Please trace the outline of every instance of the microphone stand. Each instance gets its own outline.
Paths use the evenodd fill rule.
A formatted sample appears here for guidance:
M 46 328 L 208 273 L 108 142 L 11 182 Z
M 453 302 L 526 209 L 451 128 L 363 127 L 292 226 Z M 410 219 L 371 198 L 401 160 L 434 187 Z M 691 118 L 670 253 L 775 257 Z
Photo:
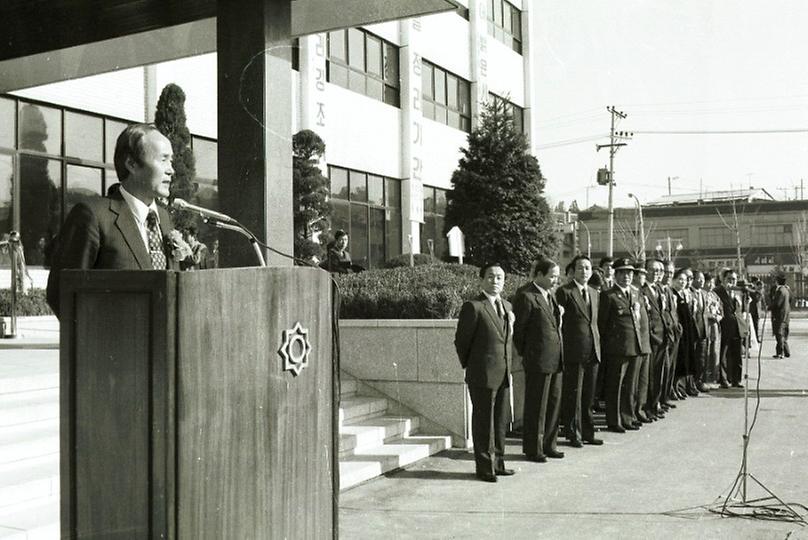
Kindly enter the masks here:
M 218 228 L 237 232 L 248 238 L 257 256 L 260 266 L 267 267 L 265 259 L 258 241 L 254 234 L 240 224 L 235 224 L 227 223 L 208 218 L 203 216 L 203 222 Z

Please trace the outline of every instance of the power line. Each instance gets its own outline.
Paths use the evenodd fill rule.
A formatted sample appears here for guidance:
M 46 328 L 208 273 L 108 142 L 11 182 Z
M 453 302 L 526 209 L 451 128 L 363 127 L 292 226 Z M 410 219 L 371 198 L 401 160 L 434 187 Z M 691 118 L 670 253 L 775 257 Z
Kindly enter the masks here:
M 633 131 L 634 134 L 663 135 L 701 135 L 724 134 L 768 134 L 791 133 L 808 133 L 808 128 L 796 128 L 794 129 L 772 129 L 750 130 L 665 130 Z
M 563 146 L 583 143 L 592 141 L 606 137 L 609 135 L 608 133 L 595 135 L 587 136 L 571 139 L 556 141 L 536 146 L 537 150 L 552 148 Z

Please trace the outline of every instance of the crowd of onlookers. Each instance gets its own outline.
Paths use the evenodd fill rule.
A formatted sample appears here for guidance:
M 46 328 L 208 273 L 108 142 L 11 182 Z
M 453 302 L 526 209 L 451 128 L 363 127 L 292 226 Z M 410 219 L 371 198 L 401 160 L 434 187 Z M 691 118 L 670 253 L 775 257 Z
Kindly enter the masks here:
M 463 305 L 458 322 L 455 344 L 472 400 L 472 426 L 477 476 L 488 482 L 514 473 L 504 465 L 504 443 L 511 391 L 513 348 L 518 354 L 525 372 L 522 448 L 527 460 L 539 462 L 565 457 L 556 444 L 561 436 L 572 446 L 599 445 L 593 411 L 604 411 L 608 432 L 625 433 L 665 418 L 680 401 L 720 388 L 743 387 L 743 357 L 755 352 L 767 308 L 771 313 L 770 326 L 777 341 L 775 358 L 789 357 L 788 338 L 790 292 L 782 275 L 767 292 L 761 280 L 742 281 L 734 269 L 726 268 L 714 274 L 688 268 L 677 268 L 669 261 L 650 259 L 636 263 L 628 259 L 603 258 L 594 270 L 589 258 L 579 255 L 566 267 L 563 282 L 558 264 L 545 257 L 534 262 L 529 281 L 518 290 L 511 304 L 500 296 L 506 275 L 498 263 L 485 265 L 480 272 L 482 294 Z

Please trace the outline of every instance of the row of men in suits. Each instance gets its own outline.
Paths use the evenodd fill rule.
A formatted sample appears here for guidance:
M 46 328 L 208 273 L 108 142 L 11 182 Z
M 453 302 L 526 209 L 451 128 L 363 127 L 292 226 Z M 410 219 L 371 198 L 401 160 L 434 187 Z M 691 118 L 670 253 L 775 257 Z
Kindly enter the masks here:
M 677 406 L 671 402 L 706 389 L 704 362 L 711 310 L 707 292 L 702 289 L 703 275 L 684 269 L 676 270 L 655 259 L 640 266 L 625 258 L 612 262 L 614 285 L 599 291 L 589 285 L 592 274 L 591 260 L 581 255 L 571 263 L 571 280 L 559 287 L 560 270 L 556 262 L 542 257 L 533 264 L 530 281 L 517 291 L 512 305 L 500 297 L 506 275 L 498 264 L 487 265 L 480 270 L 482 294 L 462 306 L 454 342 L 472 401 L 472 431 L 477 477 L 490 482 L 514 473 L 504 464 L 504 445 L 507 422 L 513 348 L 520 354 L 525 372 L 522 449 L 528 461 L 542 462 L 565 457 L 557 446 L 560 423 L 570 446 L 599 445 L 592 410 L 600 368 L 605 370 L 604 387 L 608 431 L 624 433 L 665 417 L 666 412 Z M 738 333 L 727 330 L 721 349 L 721 379 L 740 386 L 740 354 L 733 356 L 732 347 L 739 344 Z M 733 295 L 717 293 L 722 302 L 727 299 L 729 314 L 721 325 L 738 329 Z M 730 271 L 724 278 L 729 283 L 738 275 Z

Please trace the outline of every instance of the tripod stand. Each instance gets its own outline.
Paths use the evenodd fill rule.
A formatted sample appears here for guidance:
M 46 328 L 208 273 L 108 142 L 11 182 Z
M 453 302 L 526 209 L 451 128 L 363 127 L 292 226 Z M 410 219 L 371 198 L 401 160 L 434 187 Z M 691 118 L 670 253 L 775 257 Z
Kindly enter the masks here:
M 761 339 L 758 348 L 758 375 L 756 385 L 757 402 L 751 426 L 749 422 L 749 365 L 751 358 L 751 328 L 745 339 L 744 386 L 744 426 L 742 460 L 740 469 L 726 497 L 719 496 L 718 501 L 709 510 L 722 516 L 790 522 L 804 526 L 808 525 L 803 515 L 796 511 L 795 506 L 808 513 L 808 507 L 798 503 L 786 503 L 768 488 L 748 470 L 748 449 L 751 433 L 756 421 L 760 402 L 761 355 L 766 322 L 765 311 L 760 335 Z M 749 498 L 749 483 L 765 491 L 764 497 Z M 747 305 L 747 292 L 743 293 L 743 306 Z

